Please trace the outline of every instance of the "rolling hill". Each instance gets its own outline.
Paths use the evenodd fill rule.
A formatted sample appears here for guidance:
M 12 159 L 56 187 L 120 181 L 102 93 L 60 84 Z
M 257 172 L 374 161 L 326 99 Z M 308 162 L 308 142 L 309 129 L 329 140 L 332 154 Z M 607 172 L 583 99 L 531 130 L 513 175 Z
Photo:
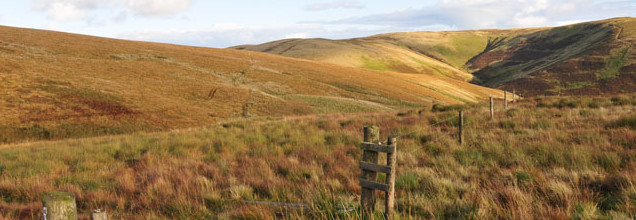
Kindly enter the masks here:
M 347 66 L 407 73 L 430 73 L 496 88 L 515 89 L 525 95 L 588 94 L 623 93 L 636 91 L 636 52 L 633 48 L 636 35 L 636 18 L 617 18 L 577 24 L 553 28 L 537 28 L 498 30 L 480 30 L 437 32 L 414 32 L 382 34 L 368 37 L 343 40 L 309 39 L 289 39 L 257 45 L 240 45 L 232 48 L 271 53 L 286 56 L 326 62 Z
M 380 111 L 411 107 L 420 107 L 438 103 L 462 103 L 486 100 L 488 96 L 502 97 L 501 91 L 473 85 L 466 82 L 428 74 L 407 74 L 361 69 L 262 53 L 229 49 L 216 49 L 119 40 L 48 31 L 0 26 L 0 127 L 0 143 L 45 139 L 55 139 L 125 133 L 137 131 L 153 131 L 206 125 L 226 120 L 251 116 L 278 116 L 329 113 Z
M 317 39 L 286 39 L 258 45 L 246 45 L 236 46 L 231 48 L 271 53 L 284 56 L 307 59 L 354 67 L 387 71 L 410 73 L 426 73 L 449 77 L 466 81 L 472 80 L 473 76 L 465 70 L 465 63 L 474 56 L 480 53 L 490 38 L 497 37 L 505 33 L 500 30 L 477 30 L 475 31 L 434 32 L 411 32 L 383 34 L 362 38 L 339 40 Z M 509 32 L 520 33 L 528 33 L 534 29 L 518 29 Z

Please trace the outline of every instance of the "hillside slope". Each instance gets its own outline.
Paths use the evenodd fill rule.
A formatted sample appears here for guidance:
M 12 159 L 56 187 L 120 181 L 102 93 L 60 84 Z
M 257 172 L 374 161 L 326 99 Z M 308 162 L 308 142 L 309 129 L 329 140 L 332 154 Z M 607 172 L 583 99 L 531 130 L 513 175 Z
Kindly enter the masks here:
M 564 94 L 587 95 L 585 94 L 623 93 L 636 91 L 636 50 L 634 46 L 636 42 L 636 18 L 617 18 L 614 19 L 570 25 L 501 39 L 495 46 L 488 48 L 469 62 L 479 83 L 488 86 L 508 89 L 513 88 L 527 95 L 533 95 L 544 94 L 549 95 Z
M 124 133 L 142 130 L 161 130 L 205 125 L 225 119 L 258 116 L 302 115 L 320 113 L 376 111 L 443 103 L 459 103 L 486 100 L 488 96 L 502 96 L 500 91 L 477 86 L 461 81 L 429 75 L 412 75 L 366 70 L 254 52 L 225 49 L 214 49 L 118 40 L 46 31 L 0 26 L 0 127 L 0 143 L 39 139 L 51 139 Z
M 242 45 L 233 48 L 272 53 L 292 57 L 321 61 L 348 66 L 408 73 L 431 73 L 496 88 L 515 89 L 523 95 L 590 94 L 636 92 L 634 65 L 636 61 L 636 50 L 632 49 L 636 35 L 636 18 L 616 18 L 553 28 L 540 28 L 497 30 L 475 30 L 467 31 L 391 33 L 345 40 L 305 39 L 289 39 L 258 45 Z

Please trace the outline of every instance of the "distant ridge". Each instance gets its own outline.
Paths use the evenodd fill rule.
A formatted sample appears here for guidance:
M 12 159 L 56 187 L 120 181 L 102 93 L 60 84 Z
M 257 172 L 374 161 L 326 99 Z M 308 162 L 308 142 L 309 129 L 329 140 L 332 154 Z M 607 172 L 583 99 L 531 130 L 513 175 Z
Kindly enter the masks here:
M 368 37 L 343 40 L 309 39 L 292 39 L 276 41 L 259 45 L 243 45 L 232 48 L 271 53 L 286 56 L 332 63 L 347 66 L 407 73 L 425 73 L 448 77 L 496 88 L 515 89 L 525 95 L 564 95 L 607 94 L 636 92 L 636 51 L 634 47 L 636 36 L 636 18 L 614 18 L 552 28 L 495 29 L 460 31 L 387 33 Z

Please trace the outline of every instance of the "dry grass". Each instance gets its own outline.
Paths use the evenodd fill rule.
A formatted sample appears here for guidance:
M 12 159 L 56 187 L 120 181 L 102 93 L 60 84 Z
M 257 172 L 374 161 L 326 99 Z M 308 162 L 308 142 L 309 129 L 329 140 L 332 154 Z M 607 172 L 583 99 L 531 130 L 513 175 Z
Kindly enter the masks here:
M 215 126 L 162 133 L 138 133 L 127 135 L 4 146 L 0 152 L 0 217 L 11 219 L 38 218 L 40 205 L 39 200 L 44 193 L 54 190 L 71 191 L 77 198 L 80 213 L 85 217 L 92 208 L 106 209 L 114 219 L 269 219 L 280 218 L 357 219 L 360 188 L 356 180 L 360 173 L 357 163 L 363 155 L 358 145 L 362 139 L 362 127 L 367 124 L 379 124 L 382 137 L 398 134 L 398 166 L 396 184 L 397 212 L 400 218 L 547 219 L 633 218 L 636 213 L 635 161 L 636 131 L 620 121 L 630 121 L 636 106 L 624 100 L 636 100 L 633 95 L 611 98 L 553 98 L 529 99 L 511 105 L 508 111 L 497 110 L 496 120 L 488 120 L 487 106 L 477 105 L 465 108 L 466 122 L 465 145 L 459 145 L 456 140 L 456 111 L 438 107 L 436 113 L 424 108 L 419 116 L 416 111 L 384 113 L 327 115 L 274 121 L 262 117 Z M 244 200 L 308 204 L 305 209 L 253 203 Z
M 55 139 L 129 133 L 133 131 L 157 131 L 206 125 L 229 119 L 244 117 L 243 106 L 249 106 L 248 115 L 265 116 L 309 115 L 320 112 L 339 112 L 338 108 L 316 106 L 315 99 L 299 99 L 293 97 L 323 97 L 327 100 L 336 100 L 356 111 L 370 111 L 430 105 L 434 102 L 445 103 L 475 102 L 492 95 L 501 95 L 499 91 L 431 75 L 419 76 L 357 69 L 260 53 L 227 49 L 215 49 L 117 40 L 45 31 L 5 27 L 0 27 L 0 123 L 0 143 L 10 143 L 28 140 Z

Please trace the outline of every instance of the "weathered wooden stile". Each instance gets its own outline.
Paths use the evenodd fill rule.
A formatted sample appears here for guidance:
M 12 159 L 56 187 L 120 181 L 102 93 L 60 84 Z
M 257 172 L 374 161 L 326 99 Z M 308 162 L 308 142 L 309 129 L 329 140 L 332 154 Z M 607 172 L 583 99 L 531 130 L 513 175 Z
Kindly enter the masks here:
M 394 187 L 395 179 L 395 171 L 397 155 L 396 148 L 396 138 L 389 137 L 386 145 L 376 144 L 379 138 L 379 129 L 375 126 L 365 126 L 364 131 L 364 142 L 361 143 L 361 148 L 363 151 L 363 160 L 359 162 L 362 170 L 362 175 L 360 179 L 360 184 L 362 188 L 361 201 L 362 215 L 364 219 L 373 219 L 373 214 L 376 204 L 376 199 L 375 190 L 385 191 L 385 219 L 392 219 L 394 203 L 394 197 L 395 191 Z M 387 161 L 386 165 L 378 164 L 378 153 L 387 153 Z M 386 179 L 384 183 L 376 182 L 377 172 L 386 173 Z

